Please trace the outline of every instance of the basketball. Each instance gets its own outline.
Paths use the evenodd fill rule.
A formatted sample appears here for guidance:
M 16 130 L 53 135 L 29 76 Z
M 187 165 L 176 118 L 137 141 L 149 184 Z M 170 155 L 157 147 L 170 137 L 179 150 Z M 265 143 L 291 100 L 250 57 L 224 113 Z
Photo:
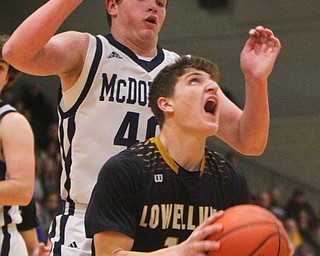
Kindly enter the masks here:
M 221 242 L 220 250 L 216 252 L 209 252 L 208 256 L 280 256 L 289 256 L 291 251 L 289 247 L 288 236 L 281 222 L 277 219 L 273 213 L 259 206 L 246 204 L 247 205 L 240 205 L 229 208 L 224 211 L 224 215 L 215 222 L 223 224 L 223 232 L 209 237 L 210 240 L 216 240 Z

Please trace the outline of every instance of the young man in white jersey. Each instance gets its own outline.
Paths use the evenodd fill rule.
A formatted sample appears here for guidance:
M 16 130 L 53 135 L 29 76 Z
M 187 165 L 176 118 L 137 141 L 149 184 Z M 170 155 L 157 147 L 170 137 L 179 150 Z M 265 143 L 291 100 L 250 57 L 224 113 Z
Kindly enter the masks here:
M 52 255 L 63 255 L 68 252 L 74 255 L 90 255 L 90 239 L 85 239 L 83 221 L 84 215 L 98 172 L 106 158 L 137 142 L 153 136 L 156 131 L 156 122 L 147 103 L 148 86 L 158 72 L 168 64 L 173 63 L 178 55 L 157 46 L 158 36 L 165 18 L 167 4 L 167 0 L 105 0 L 106 8 L 111 17 L 111 36 L 93 36 L 87 33 L 71 31 L 54 35 L 66 18 L 81 4 L 82 0 L 50 0 L 32 14 L 19 26 L 3 49 L 3 54 L 7 61 L 19 69 L 29 74 L 42 76 L 51 75 L 58 75 L 61 81 L 62 97 L 59 104 L 59 135 L 63 165 L 61 180 L 61 196 L 66 202 L 64 214 L 54 219 L 50 235 L 53 246 Z M 241 56 L 241 66 L 246 78 L 247 97 L 244 111 L 238 109 L 220 90 L 218 95 L 222 108 L 219 130 L 217 136 L 243 154 L 257 155 L 262 153 L 266 145 L 269 125 L 269 115 L 267 89 L 267 79 L 273 68 L 274 63 L 280 50 L 280 43 L 270 30 L 260 26 L 251 30 Z

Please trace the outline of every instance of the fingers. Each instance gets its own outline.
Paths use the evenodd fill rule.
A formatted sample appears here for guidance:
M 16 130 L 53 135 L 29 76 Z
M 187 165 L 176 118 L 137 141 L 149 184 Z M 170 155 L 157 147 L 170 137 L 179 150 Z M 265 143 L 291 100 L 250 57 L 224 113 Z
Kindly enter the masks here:
M 37 256 L 48 256 L 50 252 L 50 247 L 46 246 L 44 243 L 40 243 L 39 246 Z
M 291 245 L 289 249 L 290 250 L 289 255 L 289 256 L 293 256 L 294 254 L 294 249 Z
M 221 246 L 220 242 L 211 240 L 204 240 L 206 241 L 197 242 L 193 243 L 192 249 L 191 247 L 189 251 L 195 252 L 190 254 L 191 255 L 207 255 L 209 251 L 210 252 L 217 251 L 219 250 Z
M 223 228 L 221 224 L 217 223 L 216 225 L 215 223 L 216 221 L 223 216 L 223 211 L 220 211 L 212 215 L 208 218 L 201 224 L 199 225 L 193 233 L 192 236 L 196 237 L 196 239 L 200 240 L 205 239 L 210 235 L 214 233 L 222 231 Z
M 274 36 L 274 33 L 269 29 L 262 26 L 258 26 L 254 28 L 249 30 L 249 36 L 257 42 L 255 43 L 266 44 L 271 47 L 275 47 L 280 48 L 281 46 L 280 42 L 278 38 Z
M 201 253 L 199 254 L 200 256 L 203 252 L 205 256 L 208 251 L 215 251 L 219 250 L 220 246 L 220 242 L 219 241 L 211 240 L 210 237 L 211 235 L 216 234 L 222 232 L 223 228 L 222 224 L 220 223 L 216 223 L 217 220 L 223 216 L 223 211 L 220 211 L 215 214 L 211 216 L 195 229 L 185 243 L 188 248 L 187 250 L 189 253 L 192 252 Z
M 257 26 L 256 28 L 252 29 L 250 29 L 249 34 L 251 36 L 253 36 L 259 39 L 259 38 L 261 39 L 265 39 L 273 35 L 273 32 L 269 29 L 265 28 L 261 26 Z
M 220 210 L 222 211 L 219 211 L 212 215 L 203 222 L 200 226 L 203 225 L 209 225 L 213 223 L 217 220 L 223 216 L 224 212 L 225 211 Z
M 199 241 L 207 239 L 209 236 L 217 233 L 222 232 L 223 228 L 222 224 L 218 223 L 211 223 L 211 224 L 200 226 L 193 232 L 190 238 L 195 241 Z

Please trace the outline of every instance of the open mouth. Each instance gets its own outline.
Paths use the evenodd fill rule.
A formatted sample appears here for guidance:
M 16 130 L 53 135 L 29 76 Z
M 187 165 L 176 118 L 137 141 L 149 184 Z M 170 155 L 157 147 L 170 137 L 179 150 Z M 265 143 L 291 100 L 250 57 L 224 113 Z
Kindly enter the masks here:
M 216 108 L 217 104 L 216 100 L 212 99 L 208 99 L 208 100 L 205 105 L 204 108 L 204 110 L 208 113 L 210 113 L 214 115 L 215 113 Z
M 156 19 L 151 17 L 150 17 L 146 19 L 147 22 L 152 24 L 156 24 Z

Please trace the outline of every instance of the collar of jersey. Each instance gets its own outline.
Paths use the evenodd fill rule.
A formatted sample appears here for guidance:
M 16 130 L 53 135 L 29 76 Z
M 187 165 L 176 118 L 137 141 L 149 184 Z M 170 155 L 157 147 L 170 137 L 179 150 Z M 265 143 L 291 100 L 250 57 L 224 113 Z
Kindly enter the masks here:
M 114 39 L 114 37 L 110 34 L 109 34 L 104 37 L 109 41 L 109 43 L 124 53 L 128 56 L 136 63 L 148 72 L 152 71 L 157 67 L 164 61 L 165 57 L 163 50 L 160 46 L 157 46 L 157 55 L 150 61 L 146 61 L 142 59 L 139 59 L 137 55 L 130 49 L 124 45 Z
M 178 174 L 179 168 L 179 166 L 171 157 L 162 143 L 159 136 L 149 139 L 153 142 L 154 142 L 159 150 L 160 153 L 165 161 L 176 174 Z M 200 169 L 200 176 L 203 174 L 205 165 L 205 153 L 201 162 Z

